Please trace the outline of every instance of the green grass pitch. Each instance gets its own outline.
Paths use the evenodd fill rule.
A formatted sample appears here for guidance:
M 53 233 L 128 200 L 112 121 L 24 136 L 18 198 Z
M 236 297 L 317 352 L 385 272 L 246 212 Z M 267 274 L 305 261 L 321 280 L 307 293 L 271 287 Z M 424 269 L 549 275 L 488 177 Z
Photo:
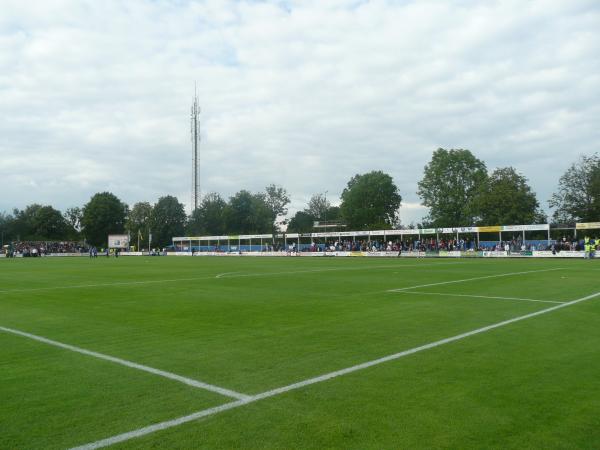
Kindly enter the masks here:
M 0 449 L 62 449 L 80 446 L 234 402 L 236 407 L 110 445 L 115 449 L 298 449 L 487 448 L 595 449 L 600 447 L 600 296 L 572 304 L 564 304 L 600 292 L 600 264 L 590 260 L 484 260 L 341 258 L 166 258 L 124 257 L 117 259 L 58 258 L 0 260 Z M 257 399 L 256 395 L 556 306 L 550 311 L 352 372 Z M 9 328 L 240 393 L 247 402 L 166 377 L 15 334 Z

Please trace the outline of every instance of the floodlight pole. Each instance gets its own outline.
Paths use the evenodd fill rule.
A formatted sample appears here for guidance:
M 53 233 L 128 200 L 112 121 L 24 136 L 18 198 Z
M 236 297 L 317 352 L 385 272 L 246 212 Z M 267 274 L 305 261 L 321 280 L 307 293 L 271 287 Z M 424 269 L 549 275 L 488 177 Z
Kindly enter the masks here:
M 138 230 L 138 251 L 142 252 L 143 254 L 143 251 L 140 246 L 140 240 L 141 230 Z M 144 219 L 144 225 L 147 225 L 149 220 L 149 217 L 145 216 Z M 150 227 L 148 227 L 148 230 L 150 236 Z M 150 247 L 150 242 L 149 245 Z
M 325 233 L 327 233 L 327 228 L 328 228 L 327 221 L 327 195 L 328 191 L 326 190 L 324 193 L 324 204 L 325 208 L 324 217 Z M 326 234 L 325 238 L 325 242 L 327 242 L 327 234 Z
M 200 180 L 199 179 L 199 147 L 200 135 L 199 130 L 200 124 L 199 120 L 200 108 L 198 102 L 198 98 L 195 85 L 195 92 L 191 110 L 191 136 L 193 145 L 192 174 L 192 181 L 193 185 L 192 190 L 192 212 L 198 208 L 200 198 L 199 189 Z

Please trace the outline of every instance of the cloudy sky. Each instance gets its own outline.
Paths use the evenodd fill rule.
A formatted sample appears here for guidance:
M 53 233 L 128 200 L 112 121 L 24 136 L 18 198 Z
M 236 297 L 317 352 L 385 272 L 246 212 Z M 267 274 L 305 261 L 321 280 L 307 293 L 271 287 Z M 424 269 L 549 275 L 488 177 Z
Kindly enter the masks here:
M 600 4 L 598 0 L 406 1 L 309 0 L 305 1 L 162 1 L 0 0 L 0 212 L 32 203 L 51 204 L 61 209 L 84 204 L 95 192 L 109 190 L 130 204 L 172 193 L 189 207 L 191 194 L 191 148 L 188 116 L 196 82 L 202 110 L 201 191 L 217 191 L 226 197 L 243 188 L 258 192 L 271 183 L 283 185 L 292 195 L 291 211 L 302 209 L 312 194 L 326 191 L 334 202 L 352 175 L 380 169 L 392 175 L 403 196 L 402 222 L 418 221 L 425 212 L 415 192 L 424 167 L 435 148 L 468 148 L 492 168 L 511 165 L 528 177 L 544 208 L 563 171 L 580 155 L 600 151 Z

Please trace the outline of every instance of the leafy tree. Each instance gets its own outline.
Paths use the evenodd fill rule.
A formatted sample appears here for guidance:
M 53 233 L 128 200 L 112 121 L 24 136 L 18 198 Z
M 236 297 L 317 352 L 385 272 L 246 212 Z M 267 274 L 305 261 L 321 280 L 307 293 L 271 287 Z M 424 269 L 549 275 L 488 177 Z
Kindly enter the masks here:
M 327 214 L 328 210 L 331 206 L 330 202 L 326 198 L 325 194 L 314 194 L 310 199 L 307 206 L 305 210 L 306 212 L 317 220 L 321 219 L 322 221 L 327 216 L 330 220 L 329 214 Z
M 183 236 L 187 217 L 184 209 L 184 205 L 180 203 L 176 197 L 168 195 L 160 198 L 157 203 L 153 206 L 150 222 L 152 236 L 152 240 L 151 244 L 161 248 L 170 245 L 174 236 Z
M 322 217 L 326 217 L 328 222 L 335 221 L 339 220 L 341 217 L 341 211 L 339 206 L 329 206 L 327 209 L 326 214 Z
M 540 210 L 536 196 L 527 183 L 527 179 L 511 167 L 496 169 L 480 187 L 475 200 L 474 204 L 482 225 L 528 224 L 533 223 L 545 222 L 545 216 Z
M 380 171 L 374 171 L 361 175 L 356 175 L 349 181 L 347 186 L 342 193 L 340 210 L 342 218 L 351 229 L 365 229 L 390 228 L 397 222 L 399 209 L 401 202 L 401 196 L 391 176 Z
M 15 232 L 14 221 L 14 217 L 9 214 L 4 213 L 0 211 L 0 238 L 2 242 L 2 245 L 7 242 L 14 240 L 18 237 Z
M 288 224 L 287 232 L 292 233 L 307 233 L 312 231 L 313 227 L 313 222 L 315 221 L 315 217 L 305 210 L 303 211 L 297 211 L 295 215 L 291 218 Z
M 328 222 L 339 220 L 341 216 L 340 207 L 330 205 L 329 201 L 326 201 L 325 196 L 321 194 L 316 194 L 311 197 L 306 208 L 301 211 L 297 211 L 295 215 L 289 220 L 287 231 L 291 233 L 303 233 L 312 232 L 314 228 L 314 222 L 320 219 L 324 220 L 326 217 Z
M 231 197 L 225 209 L 224 213 L 226 228 L 230 234 L 258 234 L 267 233 L 272 231 L 272 209 L 266 202 L 264 194 L 253 194 L 246 190 L 242 190 Z
M 34 227 L 34 218 L 40 208 L 43 206 L 39 204 L 31 204 L 21 211 L 16 207 L 13 211 L 13 215 L 12 226 L 15 233 L 14 239 L 19 240 L 23 240 L 36 239 Z
M 440 148 L 433 153 L 431 161 L 425 166 L 423 179 L 418 183 L 418 194 L 423 201 L 423 205 L 429 208 L 429 214 L 425 221 L 435 227 L 470 225 L 474 222 L 476 215 L 473 202 L 476 193 L 487 179 L 487 174 L 485 164 L 474 156 L 469 150 L 461 149 L 455 149 L 447 150 Z
M 64 212 L 63 216 L 69 225 L 77 232 L 81 231 L 81 221 L 83 212 L 81 208 L 77 207 L 71 207 Z
M 192 235 L 222 235 L 227 232 L 224 221 L 224 212 L 226 207 L 226 203 L 219 194 L 213 192 L 204 196 L 199 206 L 192 214 L 188 223 L 187 232 Z
M 32 237 L 46 240 L 56 240 L 65 239 L 69 237 L 71 231 L 74 231 L 69 225 L 61 213 L 61 212 L 55 209 L 51 206 L 43 206 L 38 208 L 33 217 L 33 221 L 32 225 L 33 233 Z
M 148 202 L 139 202 L 134 204 L 127 217 L 126 226 L 132 241 L 136 243 L 139 236 L 143 240 L 147 240 L 150 229 L 150 222 L 152 215 L 152 205 Z M 143 245 L 140 241 L 140 247 Z
M 44 206 L 37 204 L 33 204 L 28 206 L 23 210 L 14 209 L 14 217 L 7 223 L 12 239 L 29 240 L 56 240 L 69 238 L 74 233 L 72 229 L 59 211 L 48 205 Z
M 559 179 L 558 191 L 552 195 L 548 205 L 556 209 L 553 215 L 554 220 L 558 222 L 591 222 L 600 221 L 600 157 L 596 154 L 590 156 L 581 156 L 577 162 L 573 163 L 565 173 Z
M 128 208 L 126 204 L 122 202 L 113 194 L 109 192 L 102 192 L 94 195 L 84 207 L 81 222 L 82 230 L 84 235 L 89 243 L 96 246 L 102 246 L 107 245 L 108 234 L 114 234 L 123 233 L 125 226 L 125 222 Z
M 287 214 L 287 205 L 291 202 L 287 191 L 283 187 L 272 184 L 266 187 L 265 192 L 266 194 L 264 199 L 270 210 L 273 227 L 272 228 L 272 232 L 276 232 L 278 228 L 276 223 L 277 217 Z

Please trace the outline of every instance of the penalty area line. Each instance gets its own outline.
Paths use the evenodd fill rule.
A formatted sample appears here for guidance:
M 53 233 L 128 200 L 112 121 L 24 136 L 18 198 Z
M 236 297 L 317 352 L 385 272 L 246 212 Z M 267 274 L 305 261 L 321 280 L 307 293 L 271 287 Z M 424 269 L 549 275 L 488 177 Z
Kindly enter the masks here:
M 301 388 L 365 369 L 457 341 L 521 321 L 542 315 L 583 302 L 587 301 L 600 296 L 600 291 L 590 295 L 571 301 L 493 324 L 460 334 L 416 347 L 397 353 L 312 378 L 251 396 L 249 398 L 228 403 L 220 406 L 198 411 L 185 416 L 151 425 L 80 446 L 72 448 L 71 450 L 92 450 L 109 446 L 132 439 L 144 436 L 159 431 L 175 427 L 201 418 L 210 416 L 245 405 Z
M 561 270 L 563 270 L 566 268 L 560 267 L 558 268 L 544 269 L 529 271 L 515 272 L 483 276 L 464 279 L 439 282 L 401 288 L 393 289 L 388 290 L 388 292 L 398 292 L 421 288 L 444 285 L 460 283 L 471 281 L 475 281 L 479 280 L 504 277 L 511 276 L 538 273 Z
M 240 400 L 250 398 L 250 396 L 217 386 L 151 367 L 108 355 L 104 354 L 56 341 L 40 336 L 14 329 L 0 326 L 0 331 L 11 334 L 27 338 L 50 345 L 117 364 L 149 373 L 169 379 L 197 388 L 202 389 Z
M 442 296 L 455 297 L 460 297 L 482 299 L 508 300 L 513 301 L 537 302 L 544 303 L 562 304 L 566 302 L 562 301 L 556 301 L 536 299 L 521 298 L 513 297 L 491 296 L 480 295 L 462 294 L 447 293 L 429 292 L 421 292 L 409 290 L 403 291 L 396 291 L 395 293 L 403 294 L 426 295 Z
M 215 276 L 214 278 L 218 279 L 224 277 L 228 275 L 231 275 L 241 273 L 239 272 L 228 272 L 224 273 L 221 273 Z

